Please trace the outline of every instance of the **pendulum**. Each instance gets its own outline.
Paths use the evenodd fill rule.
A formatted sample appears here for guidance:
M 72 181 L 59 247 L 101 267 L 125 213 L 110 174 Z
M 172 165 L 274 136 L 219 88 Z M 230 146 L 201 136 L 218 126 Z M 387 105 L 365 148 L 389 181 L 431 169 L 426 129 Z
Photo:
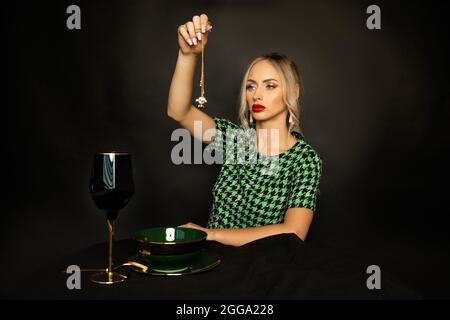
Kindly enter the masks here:
M 208 103 L 207 102 L 207 100 L 204 96 L 205 91 L 204 72 L 204 38 L 203 36 L 201 41 L 200 39 L 201 45 L 201 60 L 202 65 L 201 66 L 201 77 L 200 84 L 201 92 L 201 96 L 195 100 L 198 104 L 197 108 L 198 107 L 200 109 L 204 108 L 204 104 Z

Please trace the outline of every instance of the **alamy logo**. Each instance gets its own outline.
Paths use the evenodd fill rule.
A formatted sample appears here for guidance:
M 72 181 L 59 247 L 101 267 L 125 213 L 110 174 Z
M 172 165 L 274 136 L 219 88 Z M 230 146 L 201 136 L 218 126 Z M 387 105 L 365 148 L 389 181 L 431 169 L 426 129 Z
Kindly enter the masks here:
M 69 30 L 77 29 L 77 30 L 81 29 L 81 10 L 79 6 L 75 5 L 70 5 L 69 7 L 68 5 L 66 12 L 67 14 L 71 14 L 67 19 L 66 21 L 66 25 Z
M 369 30 L 379 29 L 377 30 L 381 29 L 381 10 L 379 6 L 375 5 L 371 5 L 367 8 L 366 13 L 368 14 L 372 14 L 367 18 L 366 25 Z
M 370 290 L 377 289 L 381 289 L 381 271 L 379 266 L 375 265 L 370 265 L 369 267 L 368 265 L 366 272 L 367 274 L 371 274 L 368 278 L 366 282 L 367 288 Z
M 77 289 L 81 289 L 81 271 L 79 266 L 75 265 L 71 265 L 67 267 L 66 272 L 66 273 L 71 275 L 66 279 L 66 285 L 69 290 Z
M 262 156 L 256 151 L 256 130 L 252 128 L 245 130 L 241 128 L 232 129 L 228 129 L 224 132 L 214 129 L 208 129 L 202 134 L 202 121 L 194 121 L 194 137 L 202 137 L 202 141 L 211 141 L 215 133 L 214 142 L 210 144 L 203 150 L 202 143 L 199 139 L 194 139 L 194 146 L 192 151 L 191 133 L 182 127 L 174 130 L 171 136 L 171 140 L 180 142 L 172 148 L 171 155 L 172 163 L 177 165 L 184 164 L 192 164 L 192 152 L 194 155 L 194 164 L 240 164 L 244 165 L 249 164 L 254 164 L 259 161 L 263 165 L 262 174 L 269 175 L 276 173 L 279 168 L 279 129 L 263 129 L 259 130 L 258 134 L 260 141 L 268 141 L 269 133 L 271 144 L 270 148 L 274 156 Z M 267 155 L 268 146 L 263 148 L 263 155 Z

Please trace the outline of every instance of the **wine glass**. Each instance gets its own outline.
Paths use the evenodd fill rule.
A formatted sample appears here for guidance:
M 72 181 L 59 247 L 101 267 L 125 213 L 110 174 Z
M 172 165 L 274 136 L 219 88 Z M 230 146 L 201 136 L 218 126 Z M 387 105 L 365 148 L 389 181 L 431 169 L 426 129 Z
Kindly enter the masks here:
M 113 270 L 112 249 L 115 225 L 115 221 L 121 208 L 125 207 L 134 194 L 134 184 L 133 179 L 131 155 L 125 152 L 116 152 L 99 152 L 94 155 L 89 187 L 93 200 L 98 208 L 105 211 L 107 219 L 109 234 L 108 263 L 108 267 L 105 272 L 97 273 L 91 276 L 91 281 L 102 284 L 110 284 L 125 281 L 128 277 Z

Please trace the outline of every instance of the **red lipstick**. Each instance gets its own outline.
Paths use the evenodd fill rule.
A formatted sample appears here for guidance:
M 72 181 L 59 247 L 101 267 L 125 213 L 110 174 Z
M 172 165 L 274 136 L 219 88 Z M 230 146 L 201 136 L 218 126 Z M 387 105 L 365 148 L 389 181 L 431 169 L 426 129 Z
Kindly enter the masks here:
M 252 107 L 252 111 L 255 112 L 261 112 L 266 108 L 263 105 L 259 104 L 254 104 Z

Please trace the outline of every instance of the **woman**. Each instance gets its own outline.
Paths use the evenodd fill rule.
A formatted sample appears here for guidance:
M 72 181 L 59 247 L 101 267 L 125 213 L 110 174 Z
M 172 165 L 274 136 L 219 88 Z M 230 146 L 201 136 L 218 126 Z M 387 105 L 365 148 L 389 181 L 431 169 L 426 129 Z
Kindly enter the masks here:
M 224 143 L 229 132 L 234 129 L 241 129 L 248 133 L 250 128 L 255 130 L 255 141 L 253 145 L 261 162 L 244 163 L 224 163 L 217 181 L 213 189 L 213 206 L 207 228 L 191 223 L 181 226 L 203 230 L 207 233 L 207 239 L 220 242 L 227 245 L 240 246 L 255 240 L 282 233 L 295 233 L 300 239 L 305 240 L 314 214 L 319 183 L 322 171 L 322 160 L 311 146 L 307 144 L 300 130 L 298 103 L 302 88 L 297 66 L 284 55 L 272 54 L 259 57 L 250 64 L 245 74 L 241 92 L 240 117 L 241 127 L 223 118 L 211 117 L 191 104 L 194 73 L 197 59 L 201 53 L 201 40 L 206 45 L 211 28 L 207 15 L 203 14 L 178 27 L 179 52 L 176 67 L 171 84 L 168 101 L 168 115 L 197 138 L 217 149 L 222 148 L 223 154 L 227 154 L 228 143 Z M 277 164 L 275 172 L 267 173 L 267 161 Z M 204 133 L 208 130 L 213 130 L 213 141 L 206 139 Z M 194 130 L 194 121 L 200 121 L 202 130 Z

